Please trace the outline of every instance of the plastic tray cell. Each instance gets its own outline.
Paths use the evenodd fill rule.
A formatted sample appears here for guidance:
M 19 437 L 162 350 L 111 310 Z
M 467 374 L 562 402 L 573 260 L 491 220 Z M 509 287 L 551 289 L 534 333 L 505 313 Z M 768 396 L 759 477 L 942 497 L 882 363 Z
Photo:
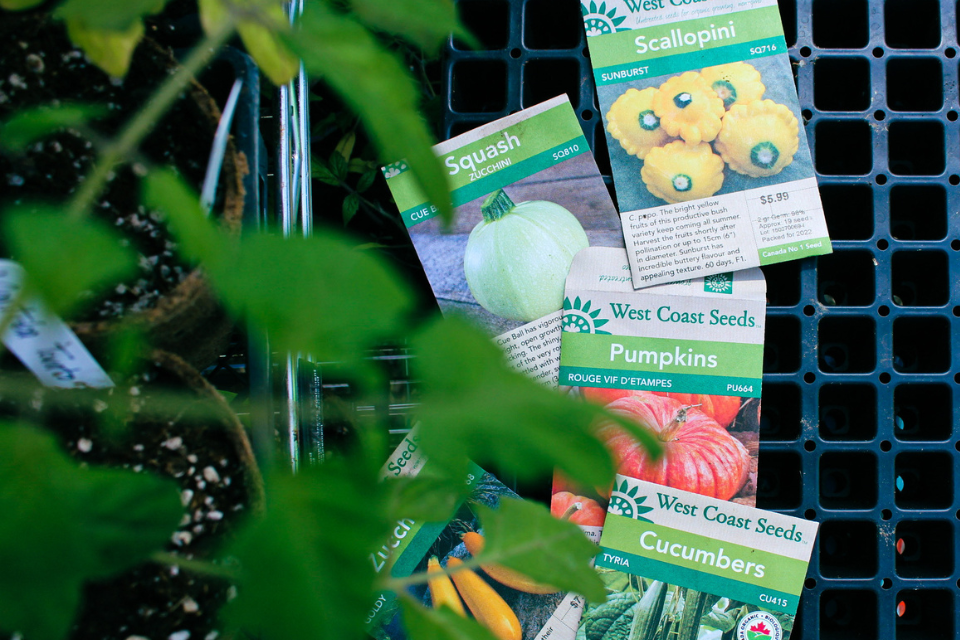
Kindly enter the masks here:
M 767 267 L 768 301 L 758 489 L 758 505 L 823 522 L 792 638 L 807 640 L 850 638 L 886 640 L 957 638 L 960 607 L 958 558 L 960 430 L 953 427 L 960 413 L 960 156 L 960 116 L 957 2 L 935 0 L 780 0 L 780 11 L 835 254 Z M 447 89 L 443 133 L 456 134 L 513 112 L 550 93 L 568 92 L 603 173 L 609 174 L 608 156 L 577 2 L 540 0 L 459 0 L 461 15 L 485 45 L 470 51 L 453 43 L 446 48 Z M 466 60 L 498 63 L 506 99 L 491 109 L 486 100 L 504 91 L 475 91 L 454 100 L 453 90 L 492 76 L 461 77 L 457 65 Z M 579 68 L 578 84 L 570 77 Z

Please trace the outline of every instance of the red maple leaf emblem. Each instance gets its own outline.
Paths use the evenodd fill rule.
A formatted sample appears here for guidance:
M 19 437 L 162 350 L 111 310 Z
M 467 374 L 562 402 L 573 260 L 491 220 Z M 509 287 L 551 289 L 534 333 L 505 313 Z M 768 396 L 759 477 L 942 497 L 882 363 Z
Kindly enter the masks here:
M 750 631 L 765 635 L 770 635 L 770 631 L 765 627 L 762 621 L 749 628 Z

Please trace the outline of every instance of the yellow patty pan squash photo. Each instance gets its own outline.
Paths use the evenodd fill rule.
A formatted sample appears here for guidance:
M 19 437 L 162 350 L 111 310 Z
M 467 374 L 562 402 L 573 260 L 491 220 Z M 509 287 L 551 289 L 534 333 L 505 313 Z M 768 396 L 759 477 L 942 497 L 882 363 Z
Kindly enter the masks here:
M 614 102 L 606 115 L 608 123 L 607 129 L 626 152 L 643 160 L 652 148 L 661 146 L 671 139 L 660 125 L 660 120 L 653 111 L 653 99 L 658 90 L 652 87 L 643 90 L 629 89 Z
M 765 91 L 765 87 L 761 80 L 761 74 L 750 64 L 743 62 L 736 62 L 705 68 L 700 72 L 703 79 L 717 94 L 723 101 L 725 109 L 729 109 L 734 105 L 751 103 L 762 98 Z
M 688 144 L 678 140 L 664 146 L 653 149 L 648 153 L 641 171 L 641 176 L 649 191 L 654 195 L 670 203 L 675 203 L 708 197 L 719 191 L 723 183 L 723 174 L 724 162 L 707 143 Z
M 797 119 L 788 107 L 768 99 L 744 105 L 735 105 L 724 115 L 723 124 L 715 145 L 717 151 L 730 168 L 739 173 L 754 177 L 765 177 L 777 174 L 790 164 L 799 146 L 799 127 Z
M 720 130 L 721 120 L 725 112 L 723 102 L 717 94 L 698 73 L 690 71 L 669 79 L 660 86 L 653 98 L 653 111 L 660 120 L 660 124 L 670 136 L 680 137 L 691 145 L 714 140 Z

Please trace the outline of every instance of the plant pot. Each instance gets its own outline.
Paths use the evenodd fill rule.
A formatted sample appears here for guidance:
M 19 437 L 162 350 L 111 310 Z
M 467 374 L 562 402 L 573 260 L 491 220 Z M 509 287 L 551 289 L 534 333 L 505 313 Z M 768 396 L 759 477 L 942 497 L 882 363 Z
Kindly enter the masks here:
M 131 326 L 143 333 L 152 345 L 179 354 L 196 367 L 209 365 L 224 349 L 233 325 L 219 304 L 201 268 L 178 259 L 174 242 L 156 216 L 138 203 L 138 180 L 132 167 L 121 168 L 94 205 L 95 214 L 120 230 L 139 255 L 140 273 L 105 294 L 97 294 L 69 324 L 96 356 L 104 354 L 109 341 L 117 332 Z M 177 66 L 171 54 L 147 39 L 137 48 L 129 75 L 120 84 L 87 62 L 67 38 L 61 24 L 39 12 L 4 13 L 0 34 L 0 64 L 9 80 L 0 87 L 0 119 L 6 119 L 20 109 L 57 100 L 106 104 L 112 114 L 95 124 L 101 133 L 111 136 Z M 33 146 L 21 157 L 0 157 L 0 176 L 7 181 L 5 199 L 66 201 L 95 160 L 92 146 L 76 132 L 63 131 Z M 194 82 L 141 146 L 142 155 L 157 164 L 174 164 L 183 177 L 199 191 L 220 112 L 216 103 L 200 85 Z M 220 178 L 221 190 L 216 210 L 223 231 L 238 235 L 242 221 L 244 198 L 242 179 L 248 170 L 245 156 L 229 143 Z

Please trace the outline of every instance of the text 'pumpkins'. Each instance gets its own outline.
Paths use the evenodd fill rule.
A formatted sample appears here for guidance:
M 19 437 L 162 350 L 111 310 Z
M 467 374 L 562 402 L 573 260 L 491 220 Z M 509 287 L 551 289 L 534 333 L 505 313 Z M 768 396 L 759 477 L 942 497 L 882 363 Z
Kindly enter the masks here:
M 574 256 L 590 243 L 578 219 L 564 207 L 548 201 L 532 201 L 515 204 L 502 189 L 488 196 L 481 208 L 483 218 L 470 233 L 464 253 L 464 274 L 472 295 L 482 307 L 494 315 L 511 320 L 529 322 L 561 309 L 565 280 Z
M 663 444 L 663 455 L 655 461 L 651 461 L 644 447 L 628 433 L 611 421 L 603 424 L 598 428 L 598 436 L 609 448 L 617 464 L 619 473 L 642 480 L 727 501 L 737 494 L 747 480 L 750 457 L 745 447 L 714 420 L 699 410 L 673 399 L 649 394 L 639 394 L 618 399 L 608 405 L 608 409 L 638 423 L 653 432 Z

